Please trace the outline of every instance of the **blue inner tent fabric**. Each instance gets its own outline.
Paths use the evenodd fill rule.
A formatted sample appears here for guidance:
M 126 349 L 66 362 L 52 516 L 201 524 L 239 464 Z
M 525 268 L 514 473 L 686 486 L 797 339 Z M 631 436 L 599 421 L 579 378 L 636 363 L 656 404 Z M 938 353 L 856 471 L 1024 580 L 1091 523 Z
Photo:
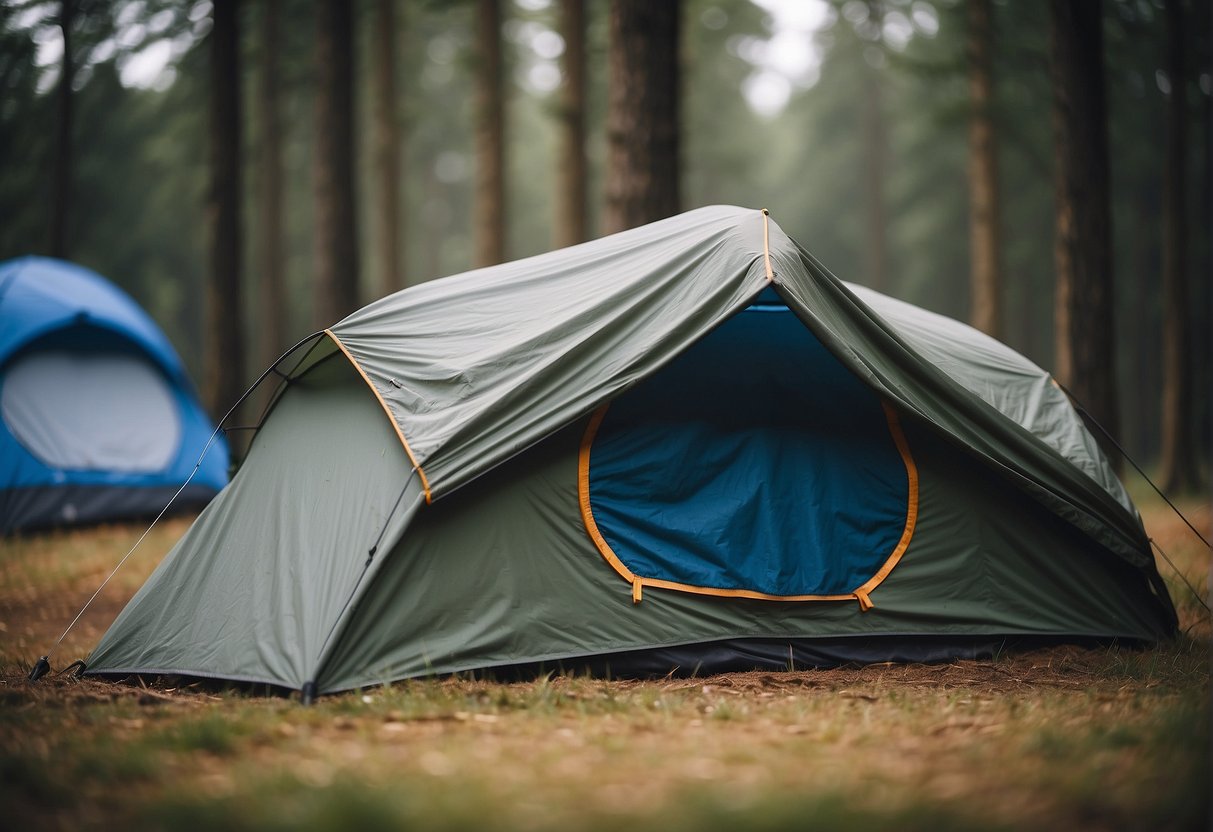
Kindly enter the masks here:
M 874 577 L 908 536 L 912 518 L 910 483 L 913 460 L 898 448 L 895 421 L 889 420 L 878 396 L 849 373 L 771 293 L 715 330 L 675 362 L 610 404 L 589 444 L 588 503 L 599 532 L 614 554 L 636 576 L 711 590 L 742 590 L 773 596 L 846 595 Z

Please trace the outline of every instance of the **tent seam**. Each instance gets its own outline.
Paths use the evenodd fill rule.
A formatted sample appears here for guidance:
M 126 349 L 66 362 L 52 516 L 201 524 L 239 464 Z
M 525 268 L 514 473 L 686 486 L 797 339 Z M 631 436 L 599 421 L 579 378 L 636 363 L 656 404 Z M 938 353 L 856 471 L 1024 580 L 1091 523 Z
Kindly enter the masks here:
M 418 473 L 423 487 L 425 499 L 427 505 L 432 503 L 432 496 L 429 481 L 421 465 L 412 450 L 398 422 L 392 413 L 387 403 L 363 368 L 340 339 L 329 329 L 325 329 L 324 333 L 330 337 L 353 366 L 370 389 L 387 416 L 408 457 L 414 468 Z

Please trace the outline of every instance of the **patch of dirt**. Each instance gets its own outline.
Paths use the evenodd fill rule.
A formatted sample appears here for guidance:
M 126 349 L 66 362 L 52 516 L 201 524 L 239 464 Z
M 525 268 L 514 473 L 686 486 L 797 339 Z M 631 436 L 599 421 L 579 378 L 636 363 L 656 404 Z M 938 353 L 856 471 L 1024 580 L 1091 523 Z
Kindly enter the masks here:
M 55 646 L 56 641 L 88 600 L 92 591 L 45 594 L 40 597 L 0 597 L 0 625 L 6 643 L 5 652 L 9 657 L 20 656 L 32 666 L 32 662 Z M 56 670 L 87 654 L 96 644 L 129 599 L 104 593 L 97 597 L 64 639 L 51 659 Z
M 751 692 L 792 692 L 809 688 L 846 692 L 846 688 L 878 685 L 913 689 L 925 687 L 940 690 L 963 688 L 984 694 L 1001 694 L 1032 687 L 1049 686 L 1070 689 L 1087 687 L 1102 679 L 1106 680 L 1107 649 L 1061 645 L 1009 655 L 996 661 L 959 660 L 943 664 L 911 664 L 883 663 L 863 666 L 799 671 L 729 673 L 703 679 L 673 680 L 668 684 L 669 690 L 707 685 L 722 691 Z

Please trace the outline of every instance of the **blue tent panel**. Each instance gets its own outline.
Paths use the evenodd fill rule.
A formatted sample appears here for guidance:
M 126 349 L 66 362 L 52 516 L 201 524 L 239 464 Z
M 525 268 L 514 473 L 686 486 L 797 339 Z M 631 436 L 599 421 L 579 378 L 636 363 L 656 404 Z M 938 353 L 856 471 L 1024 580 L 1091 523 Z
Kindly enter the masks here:
M 756 304 L 717 328 L 672 364 L 610 404 L 588 446 L 588 501 L 593 520 L 611 552 L 636 577 L 706 590 L 741 591 L 770 596 L 848 596 L 874 577 L 895 554 L 913 521 L 911 457 L 899 449 L 900 430 L 882 407 L 879 397 L 847 371 L 783 305 Z
M 0 533 L 36 527 L 114 519 L 156 513 L 189 477 L 214 428 L 201 407 L 180 358 L 151 318 L 126 294 L 100 276 L 82 267 L 49 258 L 27 257 L 0 264 Z M 228 450 L 219 436 L 178 502 L 182 508 L 204 504 L 227 483 Z

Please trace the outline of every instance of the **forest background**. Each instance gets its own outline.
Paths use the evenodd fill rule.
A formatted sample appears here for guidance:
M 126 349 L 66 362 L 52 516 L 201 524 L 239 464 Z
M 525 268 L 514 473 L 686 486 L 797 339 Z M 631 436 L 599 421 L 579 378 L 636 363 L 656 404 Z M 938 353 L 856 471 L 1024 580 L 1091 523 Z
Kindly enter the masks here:
M 616 227 L 607 198 L 612 163 L 610 110 L 610 3 L 518 0 L 500 2 L 231 0 L 2 0 L 0 9 L 0 260 L 33 253 L 63 256 L 103 273 L 135 297 L 163 327 L 197 378 L 203 378 L 216 416 L 291 343 L 389 291 L 499 260 L 529 256 Z M 972 320 L 973 120 L 979 107 L 993 139 L 1001 339 L 1047 369 L 1055 364 L 1056 143 L 1050 9 L 1045 2 L 988 2 L 986 103 L 974 104 L 973 3 L 939 0 L 681 0 L 668 53 L 674 70 L 676 210 L 718 203 L 768 208 L 781 227 L 839 276 L 961 320 Z M 1101 8 L 1108 158 L 1114 357 L 1120 441 L 1134 459 L 1154 465 L 1162 453 L 1165 334 L 1181 333 L 1184 423 L 1190 460 L 1209 459 L 1211 91 L 1209 3 L 1172 0 L 1107 0 Z M 581 153 L 566 152 L 572 53 L 584 71 Z M 216 170 L 235 163 L 240 174 L 217 180 L 238 191 L 227 244 L 216 245 Z M 352 183 L 352 204 L 336 208 L 348 240 L 319 250 L 333 225 L 332 171 Z M 235 388 L 216 389 L 206 367 L 220 354 L 237 367 Z M 1181 276 L 1183 305 L 1168 309 L 1163 290 L 1166 268 Z M 238 91 L 224 116 L 213 95 L 226 73 Z M 223 354 L 224 321 L 238 323 L 241 349 Z M 352 295 L 335 302 L 325 271 L 340 275 Z M 579 44 L 567 28 L 570 7 L 582 9 Z M 485 211 L 485 189 L 497 189 L 497 214 Z M 577 207 L 569 204 L 570 176 L 583 190 Z M 501 130 L 495 141 L 484 129 L 486 111 Z

